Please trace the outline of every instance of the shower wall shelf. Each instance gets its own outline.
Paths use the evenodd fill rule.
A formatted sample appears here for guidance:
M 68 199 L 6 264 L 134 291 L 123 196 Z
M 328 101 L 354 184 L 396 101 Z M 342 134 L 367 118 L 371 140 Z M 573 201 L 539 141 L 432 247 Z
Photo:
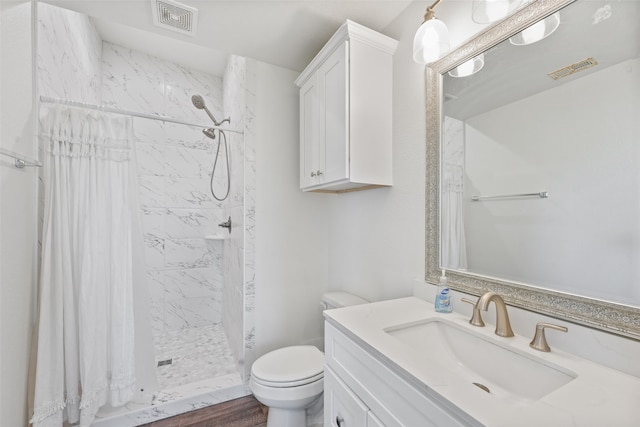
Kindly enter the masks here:
M 208 235 L 204 236 L 205 241 L 220 241 L 225 240 L 225 238 L 224 236 L 214 235 Z
M 383 35 L 347 19 L 295 81 L 300 90 L 300 188 L 305 191 L 340 193 L 392 185 L 392 81 L 393 55 L 399 42 Z

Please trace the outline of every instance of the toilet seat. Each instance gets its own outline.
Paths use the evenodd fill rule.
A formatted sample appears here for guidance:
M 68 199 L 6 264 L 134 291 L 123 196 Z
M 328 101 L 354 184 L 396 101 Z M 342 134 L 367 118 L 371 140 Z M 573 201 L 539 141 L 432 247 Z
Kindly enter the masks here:
M 324 373 L 322 372 L 312 377 L 303 379 L 285 382 L 274 382 L 265 380 L 258 377 L 254 374 L 252 374 L 253 381 L 258 384 L 269 387 L 280 388 L 284 388 L 295 387 L 304 385 L 323 379 Z
M 324 354 L 314 346 L 294 346 L 277 349 L 260 357 L 252 366 L 251 375 L 254 382 L 265 386 L 278 388 L 295 387 L 311 383 L 322 379 L 324 375 Z

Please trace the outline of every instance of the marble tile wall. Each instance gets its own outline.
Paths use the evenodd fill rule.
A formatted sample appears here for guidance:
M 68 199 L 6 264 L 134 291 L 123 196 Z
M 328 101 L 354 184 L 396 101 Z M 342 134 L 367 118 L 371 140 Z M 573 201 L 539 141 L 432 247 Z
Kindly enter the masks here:
M 224 246 L 221 240 L 204 240 L 206 235 L 221 234 L 217 224 L 225 220 L 225 204 L 214 199 L 210 193 L 210 175 L 217 143 L 203 135 L 200 128 L 139 118 L 135 118 L 136 146 L 142 218 L 151 301 L 153 334 L 160 334 L 192 327 L 199 327 L 222 322 Z M 200 94 L 214 115 L 222 118 L 222 78 L 186 68 L 124 47 L 105 42 L 102 51 L 103 88 L 103 104 L 125 110 L 162 115 L 189 122 L 207 124 L 206 113 L 194 107 L 191 101 L 192 94 Z M 226 177 L 217 173 L 213 184 L 217 188 L 226 186 Z
M 101 63 L 102 41 L 89 17 L 85 15 L 43 3 L 38 1 L 37 54 L 37 82 L 39 95 L 95 104 L 100 103 Z
M 131 111 L 164 115 L 175 119 L 205 124 L 210 123 L 205 111 L 196 109 L 192 104 L 191 96 L 196 93 L 203 97 L 207 106 L 216 117 L 222 117 L 222 78 L 173 63 L 124 47 L 105 42 L 103 42 L 102 64 L 103 104 Z
M 224 248 L 226 259 L 224 270 L 225 285 L 223 289 L 223 296 L 225 303 L 223 309 L 223 321 L 229 344 L 238 362 L 239 368 L 244 364 L 242 336 L 243 337 L 243 292 L 244 238 L 244 214 L 243 209 L 244 191 L 244 139 L 242 134 L 228 133 L 231 168 L 234 172 L 232 176 L 231 188 L 225 212 L 227 216 L 232 218 L 233 224 L 232 232 L 224 242 Z M 244 104 L 245 59 L 233 55 L 229 57 L 224 77 L 223 94 L 225 112 L 232 118 L 231 127 L 235 129 L 242 129 L 244 125 Z
M 36 64 L 36 85 L 39 96 L 49 97 L 96 104 L 101 102 L 101 69 L 102 41 L 95 27 L 88 16 L 44 3 L 37 2 Z M 38 257 L 41 252 L 41 238 L 44 219 L 44 197 L 45 191 L 43 173 L 43 168 L 38 169 Z M 38 147 L 38 159 L 44 159 L 43 147 Z
M 245 59 L 244 91 L 244 125 L 243 129 L 244 147 L 244 201 L 243 205 L 244 213 L 244 263 L 243 286 L 243 359 L 244 363 L 243 372 L 245 380 L 249 378 L 251 366 L 256 357 L 255 350 L 255 267 L 256 247 L 255 243 L 256 217 L 256 145 L 258 140 L 256 135 L 254 118 L 257 103 L 256 92 L 257 67 L 255 59 Z

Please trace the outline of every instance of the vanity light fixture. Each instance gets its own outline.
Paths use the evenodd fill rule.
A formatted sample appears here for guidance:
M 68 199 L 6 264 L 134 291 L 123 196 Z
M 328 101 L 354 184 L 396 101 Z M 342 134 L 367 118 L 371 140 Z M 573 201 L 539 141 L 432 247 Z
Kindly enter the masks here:
M 472 9 L 472 19 L 475 23 L 484 24 L 492 23 L 504 18 L 510 14 L 522 4 L 524 0 L 473 0 Z
M 426 9 L 423 22 L 415 34 L 413 46 L 413 57 L 414 61 L 420 64 L 427 64 L 435 61 L 439 59 L 449 52 L 450 46 L 449 33 L 446 25 L 435 17 L 434 8 L 443 0 L 436 0 L 433 4 Z
M 532 25 L 509 39 L 513 45 L 520 46 L 532 44 L 544 39 L 553 33 L 558 27 L 560 23 L 560 15 L 558 11 Z
M 481 53 L 448 72 L 449 76 L 458 78 L 465 77 L 472 75 L 480 71 L 484 66 L 484 55 L 485 54 Z

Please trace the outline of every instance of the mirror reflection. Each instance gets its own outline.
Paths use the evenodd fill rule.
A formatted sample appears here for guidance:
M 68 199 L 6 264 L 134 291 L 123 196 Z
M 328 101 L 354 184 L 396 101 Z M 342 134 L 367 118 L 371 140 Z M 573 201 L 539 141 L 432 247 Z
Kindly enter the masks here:
M 440 263 L 445 268 L 628 305 L 640 307 L 640 173 L 640 26 L 640 1 L 576 1 L 526 30 L 511 37 L 462 65 L 442 74 L 443 93 L 441 150 L 440 203 Z

